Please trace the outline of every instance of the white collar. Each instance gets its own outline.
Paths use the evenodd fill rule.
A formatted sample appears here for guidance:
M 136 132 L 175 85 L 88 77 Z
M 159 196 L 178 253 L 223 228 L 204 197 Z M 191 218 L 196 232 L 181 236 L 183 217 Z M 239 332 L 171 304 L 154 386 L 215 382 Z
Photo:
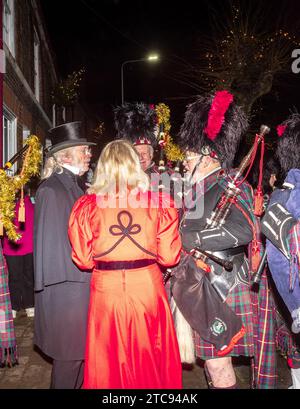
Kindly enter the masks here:
M 80 168 L 67 164 L 63 164 L 62 167 L 67 169 L 73 173 L 73 174 L 78 175 L 79 175 L 80 171 Z
M 288 182 L 284 182 L 282 186 L 285 188 L 287 188 L 292 190 L 295 188 L 295 184 L 294 186 L 293 184 Z

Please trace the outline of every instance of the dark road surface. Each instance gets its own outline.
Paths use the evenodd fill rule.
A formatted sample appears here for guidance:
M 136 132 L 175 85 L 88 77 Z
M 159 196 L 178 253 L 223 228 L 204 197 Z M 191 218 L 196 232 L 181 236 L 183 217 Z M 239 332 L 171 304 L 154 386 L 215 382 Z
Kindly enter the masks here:
M 49 389 L 51 369 L 51 363 L 47 358 L 42 356 L 34 347 L 32 342 L 33 336 L 33 328 L 34 318 L 28 318 L 24 311 L 20 311 L 15 320 L 15 327 L 17 338 L 19 354 L 19 365 L 12 368 L 4 368 L 0 369 L 0 389 Z M 183 369 L 183 384 L 185 389 L 207 389 L 207 386 L 202 367 L 198 364 Z M 287 389 L 291 384 L 291 379 L 290 372 L 286 364 L 286 360 L 278 354 L 278 389 Z M 237 362 L 235 366 L 238 384 L 239 389 L 249 389 L 250 367 L 247 362 Z

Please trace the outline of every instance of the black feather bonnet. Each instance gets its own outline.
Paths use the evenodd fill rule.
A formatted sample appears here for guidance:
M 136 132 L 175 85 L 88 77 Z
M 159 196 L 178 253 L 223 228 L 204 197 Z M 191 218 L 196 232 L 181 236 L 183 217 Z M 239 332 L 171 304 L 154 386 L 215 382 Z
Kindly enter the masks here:
M 125 103 L 122 105 L 114 108 L 114 121 L 117 134 L 117 138 L 126 139 L 133 143 L 135 145 L 139 145 L 143 144 L 155 146 L 157 143 L 157 115 L 154 106 L 143 103 Z
M 286 173 L 291 169 L 296 168 L 300 169 L 300 115 L 298 112 L 294 112 L 280 125 L 277 126 L 278 141 L 277 146 L 276 155 L 280 163 L 282 170 Z
M 189 150 L 200 153 L 206 147 L 210 147 L 211 156 L 218 157 L 223 167 L 227 168 L 231 167 L 242 135 L 248 127 L 248 121 L 246 116 L 240 107 L 236 105 L 232 94 L 224 90 L 205 96 L 198 96 L 195 102 L 189 105 L 186 110 L 184 122 L 181 127 L 179 134 L 179 144 L 183 150 Z

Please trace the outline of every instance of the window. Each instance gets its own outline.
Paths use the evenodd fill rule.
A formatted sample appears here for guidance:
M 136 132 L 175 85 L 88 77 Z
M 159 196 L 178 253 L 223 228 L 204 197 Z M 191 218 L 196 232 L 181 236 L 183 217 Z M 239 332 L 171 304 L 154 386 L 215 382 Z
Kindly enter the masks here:
M 14 26 L 15 22 L 14 9 L 14 0 L 3 0 L 3 40 L 6 44 L 10 51 L 13 56 L 15 56 L 15 30 Z
M 36 30 L 34 28 L 34 91 L 37 101 L 40 101 L 40 41 Z
M 29 128 L 27 128 L 24 124 L 23 127 L 23 146 L 24 144 L 24 143 L 30 135 L 30 131 Z
M 5 108 L 3 108 L 3 165 L 17 153 L 17 148 L 16 125 L 16 117 Z M 17 168 L 16 163 L 8 172 L 11 174 L 15 173 Z

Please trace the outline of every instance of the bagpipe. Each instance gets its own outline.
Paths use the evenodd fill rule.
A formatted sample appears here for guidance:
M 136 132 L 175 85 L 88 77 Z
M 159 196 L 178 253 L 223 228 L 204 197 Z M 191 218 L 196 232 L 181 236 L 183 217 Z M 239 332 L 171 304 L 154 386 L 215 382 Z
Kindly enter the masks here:
M 24 194 L 23 189 L 24 185 L 34 176 L 39 175 L 40 171 L 40 167 L 42 160 L 42 147 L 38 137 L 34 135 L 30 135 L 26 140 L 24 146 L 8 161 L 4 165 L 3 169 L 0 169 L 0 235 L 3 235 L 5 230 L 9 240 L 16 241 L 20 239 L 21 235 L 16 232 L 16 227 L 13 222 L 15 215 L 15 201 L 17 191 L 21 190 L 21 197 L 18 218 L 18 222 L 24 222 L 25 220 Z M 14 163 L 22 159 L 22 164 L 20 172 L 12 176 L 8 175 L 7 170 L 11 169 Z
M 246 179 L 253 164 L 259 144 L 264 144 L 264 136 L 269 133 L 270 129 L 267 125 L 262 125 L 259 134 L 256 134 L 255 141 L 251 148 L 242 161 L 237 169 L 237 171 L 232 179 L 228 184 L 224 192 L 208 220 L 204 229 L 217 228 L 223 226 L 229 214 L 231 206 L 236 203 L 238 197 L 241 191 L 239 187 Z M 191 252 L 194 257 L 198 260 L 202 260 L 205 264 L 206 259 L 210 259 L 218 264 L 227 270 L 231 268 L 232 270 L 232 263 L 228 262 L 228 260 L 217 258 L 209 253 L 205 252 L 199 247 L 195 247 Z M 260 190 L 258 190 L 258 194 L 254 199 L 255 202 L 260 201 L 261 196 Z M 247 174 L 241 179 L 242 175 L 248 166 Z M 254 208 L 258 209 L 258 205 L 254 202 Z M 258 210 L 255 211 L 258 215 Z M 263 148 L 262 153 L 263 155 Z
M 236 201 L 237 196 L 240 194 L 239 186 L 244 182 L 249 172 L 254 161 L 257 150 L 258 145 L 263 141 L 264 137 L 271 129 L 265 125 L 262 125 L 260 129 L 260 133 L 256 135 L 255 141 L 253 145 L 237 169 L 237 171 L 232 180 L 228 185 L 225 191 L 212 214 L 210 218 L 207 222 L 206 228 L 215 228 L 223 225 L 229 213 L 230 208 Z M 247 174 L 241 181 L 240 179 L 242 175 L 247 167 L 249 167 Z

